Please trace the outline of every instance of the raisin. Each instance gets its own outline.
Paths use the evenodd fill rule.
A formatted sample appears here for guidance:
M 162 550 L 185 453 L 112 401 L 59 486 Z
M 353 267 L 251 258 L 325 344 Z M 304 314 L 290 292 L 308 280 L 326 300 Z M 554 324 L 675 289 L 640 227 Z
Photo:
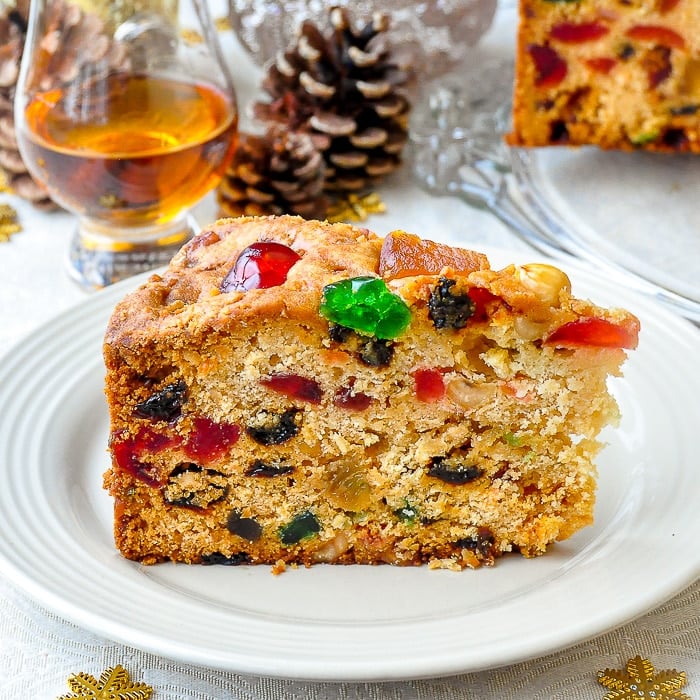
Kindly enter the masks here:
M 672 107 L 670 110 L 671 114 L 675 116 L 679 116 L 692 115 L 697 113 L 700 108 L 700 105 L 691 103 L 692 104 L 688 104 L 676 107 Z
M 450 289 L 456 284 L 456 280 L 443 277 L 432 291 L 428 302 L 429 316 L 437 329 L 450 328 L 457 329 L 462 328 L 466 325 L 468 320 L 475 312 L 475 304 L 468 294 L 453 294 Z
M 354 335 L 354 331 L 348 327 L 333 323 L 329 323 L 329 337 L 332 341 L 340 343 L 345 343 Z
M 257 460 L 244 471 L 246 476 L 254 477 L 271 478 L 287 474 L 294 471 L 294 467 L 289 465 L 277 464 L 270 464 L 266 463 L 261 460 Z
M 315 515 L 309 511 L 305 511 L 295 516 L 287 525 L 279 528 L 279 535 L 281 543 L 285 545 L 293 545 L 316 534 L 321 531 L 321 526 Z
M 389 340 L 374 338 L 370 338 L 360 342 L 359 357 L 360 361 L 368 366 L 377 367 L 385 367 L 390 364 L 394 354 L 393 344 Z
M 262 535 L 262 526 L 253 518 L 242 517 L 239 510 L 233 509 L 229 515 L 227 520 L 226 527 L 231 533 L 251 542 L 257 541 Z
M 631 59 L 635 54 L 635 49 L 630 43 L 624 43 L 620 48 L 617 54 L 620 59 L 624 61 Z
M 226 477 L 221 473 L 215 470 L 205 469 L 196 464 L 185 462 L 172 471 L 167 482 L 163 488 L 163 500 L 170 505 L 203 510 L 224 499 L 227 494 Z
M 495 552 L 494 546 L 495 540 L 493 533 L 486 527 L 479 527 L 475 535 L 459 539 L 453 543 L 458 548 L 473 550 L 481 559 L 493 559 Z
M 256 442 L 262 445 L 267 446 L 282 444 L 295 436 L 299 431 L 300 427 L 295 416 L 301 411 L 295 408 L 291 408 L 280 414 L 276 414 L 263 411 L 256 422 L 247 426 L 246 429 L 247 434 Z
M 569 134 L 567 125 L 564 120 L 554 120 L 550 125 L 550 141 L 553 143 L 567 143 L 569 140 Z
M 394 348 L 392 342 L 387 339 L 381 339 L 374 336 L 370 337 L 359 334 L 347 327 L 337 324 L 329 324 L 329 336 L 332 341 L 345 344 L 356 353 L 358 359 L 364 364 L 375 367 L 384 367 L 390 364 L 394 354 Z
M 180 416 L 182 407 L 187 397 L 187 388 L 183 380 L 170 384 L 152 395 L 142 402 L 136 405 L 135 410 L 136 414 L 140 417 L 153 420 L 172 421 L 176 419 Z
M 662 140 L 665 145 L 677 150 L 681 150 L 688 144 L 689 140 L 687 135 L 684 129 L 677 128 L 675 129 L 669 129 L 665 131 Z
M 226 556 L 219 552 L 213 552 L 211 553 L 202 555 L 201 560 L 201 565 L 213 565 L 236 566 L 250 563 L 251 559 L 249 554 L 245 552 L 241 552 Z
M 428 475 L 440 479 L 440 480 L 453 485 L 462 485 L 475 480 L 483 474 L 483 470 L 473 465 L 466 464 L 462 457 L 450 457 L 441 456 L 433 458 L 428 470 Z

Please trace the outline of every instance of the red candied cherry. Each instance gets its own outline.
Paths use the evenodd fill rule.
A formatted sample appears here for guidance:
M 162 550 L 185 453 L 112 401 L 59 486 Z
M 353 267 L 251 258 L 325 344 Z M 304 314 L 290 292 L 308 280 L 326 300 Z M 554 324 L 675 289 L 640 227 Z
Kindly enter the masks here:
M 246 291 L 274 287 L 282 284 L 286 281 L 289 270 L 300 259 L 300 255 L 286 245 L 270 241 L 260 241 L 249 246 L 240 253 L 233 266 L 223 280 L 220 287 L 222 292 L 237 291 Z
M 528 46 L 527 50 L 534 63 L 536 72 L 535 85 L 539 87 L 551 87 L 560 83 L 565 77 L 567 73 L 567 65 L 563 58 L 553 49 L 549 46 L 533 44 Z
M 184 446 L 185 452 L 190 459 L 199 463 L 208 463 L 223 456 L 227 451 L 238 439 L 240 435 L 240 428 L 237 424 L 225 423 L 217 423 L 206 417 L 199 417 L 194 419 L 193 430 Z
M 144 456 L 156 454 L 161 451 L 180 446 L 180 437 L 144 428 L 135 435 L 122 440 L 119 433 L 112 435 L 111 440 L 112 450 L 117 467 L 122 471 L 132 474 L 136 478 L 151 486 L 157 486 L 161 485 L 158 468 L 152 464 L 142 461 Z
M 346 386 L 338 389 L 335 394 L 333 400 L 333 404 L 338 407 L 347 410 L 360 412 L 369 408 L 373 400 L 372 397 L 362 392 L 354 392 L 351 386 Z
M 475 321 L 481 321 L 488 320 L 489 316 L 487 307 L 489 303 L 500 298 L 484 288 L 477 287 L 473 287 L 468 290 L 468 295 L 474 303 L 475 307 L 472 319 Z
M 421 402 L 432 403 L 439 401 L 445 396 L 445 386 L 442 372 L 438 369 L 430 368 L 428 369 L 418 369 L 413 373 L 416 398 Z
M 617 59 L 609 57 L 594 57 L 596 58 L 585 59 L 585 65 L 595 72 L 603 74 L 608 74 L 618 63 Z
M 617 348 L 634 349 L 638 346 L 639 321 L 635 318 L 626 320 L 621 323 L 617 323 L 601 318 L 587 317 L 575 320 L 565 324 L 554 331 L 546 340 L 546 344 L 562 347 L 570 347 L 583 346 Z
M 609 29 L 605 24 L 595 21 L 581 23 L 563 22 L 553 26 L 550 33 L 551 37 L 565 43 L 583 43 L 596 40 L 602 37 L 608 33 Z
M 659 25 L 635 25 L 626 30 L 626 35 L 630 38 L 635 40 L 652 42 L 678 49 L 685 49 L 685 41 L 683 37 L 672 29 Z
M 323 395 L 321 388 L 317 381 L 298 375 L 294 374 L 278 373 L 260 380 L 260 384 L 278 393 L 294 398 L 316 404 L 320 403 Z

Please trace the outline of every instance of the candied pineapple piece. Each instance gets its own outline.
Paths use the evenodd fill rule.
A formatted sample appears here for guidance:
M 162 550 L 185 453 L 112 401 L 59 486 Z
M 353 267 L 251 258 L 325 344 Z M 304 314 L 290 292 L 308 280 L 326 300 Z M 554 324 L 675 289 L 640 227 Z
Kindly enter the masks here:
M 444 268 L 449 268 L 455 272 L 467 274 L 475 270 L 489 269 L 487 257 L 480 253 L 422 239 L 415 235 L 400 230 L 391 232 L 384 238 L 380 254 L 379 273 L 384 279 L 393 279 L 411 276 L 439 274 Z

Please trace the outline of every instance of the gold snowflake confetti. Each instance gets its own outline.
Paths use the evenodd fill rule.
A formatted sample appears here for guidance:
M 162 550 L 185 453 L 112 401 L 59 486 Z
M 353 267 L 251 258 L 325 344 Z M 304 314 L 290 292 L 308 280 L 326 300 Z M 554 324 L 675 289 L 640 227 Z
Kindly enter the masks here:
M 204 37 L 197 30 L 190 28 L 183 28 L 181 31 L 181 35 L 184 41 L 187 45 L 192 46 L 200 44 L 204 42 Z
M 18 221 L 17 213 L 14 208 L 7 204 L 0 204 L 0 242 L 7 242 L 13 234 L 21 231 L 21 227 Z
M 370 214 L 383 213 L 386 211 L 386 207 L 377 193 L 370 193 L 366 195 L 359 195 L 350 193 L 344 198 L 335 202 L 330 206 L 326 217 L 329 222 L 362 222 L 366 220 Z
M 58 700 L 146 700 L 151 697 L 154 689 L 143 683 L 132 683 L 127 672 L 122 666 L 118 665 L 104 671 L 98 681 L 92 676 L 82 672 L 72 676 L 68 680 L 68 684 L 71 694 L 61 696 Z
M 598 673 L 598 682 L 611 691 L 604 696 L 604 700 L 690 700 L 692 698 L 679 690 L 687 684 L 686 674 L 673 669 L 654 672 L 654 667 L 648 659 L 636 656 L 628 661 L 624 671 L 619 670 L 607 669 Z
M 215 26 L 216 30 L 220 32 L 224 32 L 232 30 L 232 26 L 230 21 L 228 17 L 222 17 L 217 17 L 214 21 Z

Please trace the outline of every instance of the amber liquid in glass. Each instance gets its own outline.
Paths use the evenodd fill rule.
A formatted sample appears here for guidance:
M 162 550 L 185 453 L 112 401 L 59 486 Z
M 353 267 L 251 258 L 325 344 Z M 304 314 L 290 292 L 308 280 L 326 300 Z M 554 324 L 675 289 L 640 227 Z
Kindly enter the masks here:
M 117 226 L 134 226 L 167 223 L 198 201 L 219 182 L 235 149 L 237 132 L 237 112 L 225 94 L 210 86 L 144 75 L 115 75 L 100 84 L 100 90 L 91 91 L 72 86 L 36 94 L 25 110 L 28 133 L 20 133 L 28 162 L 58 202 L 77 214 Z

